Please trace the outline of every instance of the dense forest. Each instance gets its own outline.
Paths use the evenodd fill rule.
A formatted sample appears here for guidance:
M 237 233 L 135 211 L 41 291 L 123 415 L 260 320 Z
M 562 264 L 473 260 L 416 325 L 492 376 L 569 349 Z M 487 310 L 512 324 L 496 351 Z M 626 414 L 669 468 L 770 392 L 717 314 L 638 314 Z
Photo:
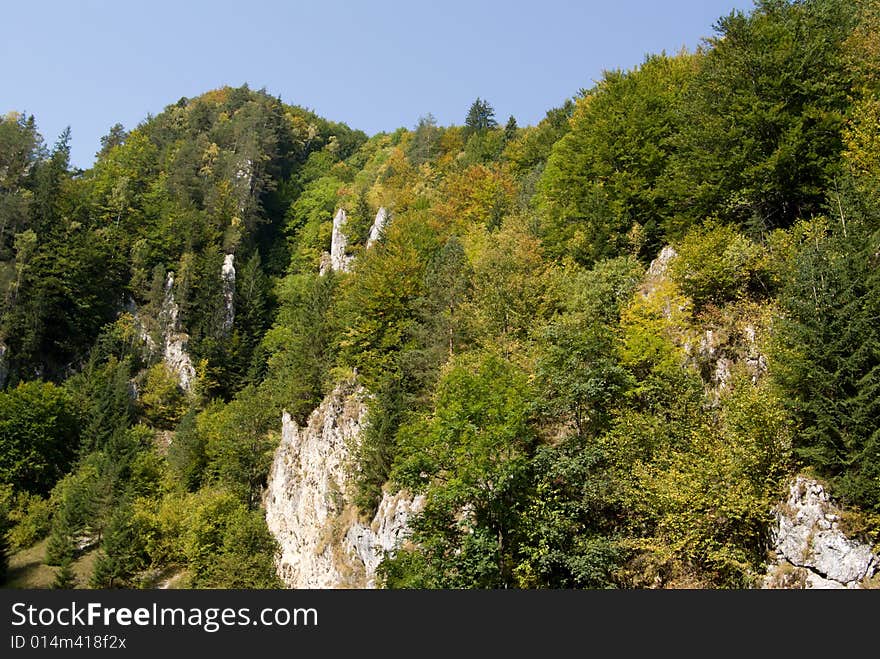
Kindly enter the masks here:
M 280 588 L 261 500 L 284 409 L 301 424 L 336 383 L 354 378 L 370 393 L 368 425 L 352 471 L 358 508 L 369 517 L 386 486 L 425 494 L 425 507 L 413 522 L 411 542 L 381 563 L 382 584 L 391 588 L 545 588 L 752 587 L 763 573 L 771 512 L 792 474 L 811 473 L 844 505 L 849 532 L 875 544 L 880 540 L 880 8 L 876 0 L 759 0 L 751 12 L 723 16 L 697 51 L 649 55 L 636 69 L 611 71 L 527 128 L 501 116 L 481 97 L 462 111 L 463 125 L 443 127 L 428 113 L 412 128 L 371 136 L 244 85 L 181 99 L 130 130 L 116 124 L 103 139 L 94 166 L 84 171 L 69 165 L 69 131 L 48 147 L 33 117 L 10 111 L 0 122 L 0 569 L 13 554 L 37 548 L 55 587 L 154 587 L 170 575 L 192 588 Z M 327 268 L 334 214 L 346 209 L 347 269 Z M 173 369 L 162 351 L 185 335 L 185 359 Z M 370 226 L 381 207 L 389 220 L 368 250 Z

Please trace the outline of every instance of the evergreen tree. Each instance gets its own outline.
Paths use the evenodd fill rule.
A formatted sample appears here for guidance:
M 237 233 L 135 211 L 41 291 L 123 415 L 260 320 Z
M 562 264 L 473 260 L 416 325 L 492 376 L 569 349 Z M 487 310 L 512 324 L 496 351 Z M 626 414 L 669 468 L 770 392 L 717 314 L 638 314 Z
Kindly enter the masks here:
M 791 407 L 802 425 L 794 443 L 797 454 L 833 480 L 838 495 L 848 502 L 880 513 L 880 324 L 880 279 L 877 261 L 880 246 L 876 229 L 880 224 L 875 209 L 863 210 L 868 215 L 860 218 L 858 205 L 842 206 L 850 221 L 829 226 L 820 222 L 814 223 L 801 237 L 803 241 L 795 255 L 780 297 L 783 313 L 780 319 L 781 343 L 776 358 L 778 379 L 787 391 Z
M 54 517 L 47 546 L 45 560 L 48 565 L 63 565 L 65 561 L 72 561 L 76 551 L 76 529 L 68 513 L 62 508 Z
M 60 589 L 67 590 L 76 588 L 77 582 L 72 569 L 72 558 L 69 556 L 65 556 L 61 559 L 60 568 L 56 575 L 52 585 L 52 589 Z
M 101 145 L 101 150 L 95 155 L 99 158 L 105 157 L 113 148 L 123 145 L 128 137 L 128 133 L 121 123 L 115 123 L 110 129 L 107 135 L 101 137 L 100 141 Z
M 508 120 L 505 126 L 504 131 L 505 141 L 511 141 L 516 137 L 518 128 L 517 122 L 514 116 L 512 114 Z
M 117 508 L 104 532 L 101 549 L 94 566 L 94 570 L 90 580 L 90 586 L 94 588 L 124 588 L 133 586 L 133 577 L 144 567 L 143 550 L 142 546 L 145 539 L 133 521 L 131 507 L 123 504 Z
M 438 143 L 441 132 L 437 125 L 436 119 L 430 112 L 428 114 L 420 118 L 417 126 L 413 134 L 412 140 L 407 154 L 413 165 L 420 165 L 433 159 L 437 155 Z
M 11 526 L 11 522 L 9 518 L 9 507 L 6 498 L 0 498 L 0 584 L 5 583 L 8 568 L 10 549 L 8 537 L 8 532 Z
M 482 132 L 497 127 L 497 122 L 494 117 L 494 109 L 488 101 L 483 100 L 478 97 L 472 104 L 469 109 L 465 122 L 465 133 L 469 134 Z

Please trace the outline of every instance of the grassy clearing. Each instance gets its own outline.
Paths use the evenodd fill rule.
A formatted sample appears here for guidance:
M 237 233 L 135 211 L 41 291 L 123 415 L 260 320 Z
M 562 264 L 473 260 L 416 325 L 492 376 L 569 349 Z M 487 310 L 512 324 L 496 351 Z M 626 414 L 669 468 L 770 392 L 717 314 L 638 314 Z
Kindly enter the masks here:
M 14 553 L 10 558 L 6 583 L 4 587 L 14 589 L 46 589 L 51 588 L 59 568 L 52 566 L 46 565 L 44 561 L 48 539 L 44 539 L 28 548 Z M 96 556 L 96 550 L 92 550 L 79 557 L 72 566 L 79 588 L 88 583 L 93 567 Z

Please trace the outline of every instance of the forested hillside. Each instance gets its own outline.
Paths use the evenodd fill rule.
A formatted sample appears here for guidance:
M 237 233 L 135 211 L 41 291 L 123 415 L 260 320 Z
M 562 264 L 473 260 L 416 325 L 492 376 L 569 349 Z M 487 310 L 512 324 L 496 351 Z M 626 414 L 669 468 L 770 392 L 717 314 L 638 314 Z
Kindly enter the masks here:
M 158 587 L 277 588 L 274 543 L 261 504 L 284 410 L 300 425 L 338 383 L 354 380 L 369 393 L 367 427 L 349 470 L 358 508 L 368 520 L 387 487 L 426 495 L 408 543 L 379 566 L 385 587 L 458 588 L 752 587 L 765 571 L 772 511 L 798 472 L 820 479 L 846 511 L 849 533 L 875 545 L 880 539 L 880 10 L 877 0 L 761 0 L 752 12 L 719 18 L 714 35 L 698 51 L 649 55 L 636 69 L 610 71 L 529 127 L 500 116 L 481 98 L 462 110 L 463 126 L 442 126 L 428 113 L 414 127 L 371 136 L 244 85 L 181 99 L 130 130 L 114 125 L 88 171 L 70 168 L 68 132 L 49 148 L 32 117 L 11 111 L 0 120 L 0 520 L 3 560 L 37 545 L 57 587 Z M 330 263 L 337 210 L 345 209 L 343 254 Z M 377 213 L 387 218 L 377 235 L 370 235 Z

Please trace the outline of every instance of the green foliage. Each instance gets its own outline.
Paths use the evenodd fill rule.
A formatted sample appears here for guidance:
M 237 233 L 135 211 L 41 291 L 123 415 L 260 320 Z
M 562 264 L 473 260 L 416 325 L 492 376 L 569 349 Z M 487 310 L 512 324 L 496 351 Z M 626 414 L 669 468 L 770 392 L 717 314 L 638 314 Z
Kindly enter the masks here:
M 356 490 L 354 501 L 359 510 L 374 514 L 382 495 L 382 489 L 389 477 L 395 455 L 397 432 L 407 411 L 405 398 L 406 394 L 399 381 L 388 378 L 368 404 L 368 423 L 358 446 L 354 462 L 358 466 L 353 478 Z
M 638 463 L 635 470 L 645 499 L 644 507 L 654 519 L 654 536 L 637 543 L 650 554 L 649 564 L 663 576 L 670 577 L 708 579 L 715 585 L 741 588 L 753 585 L 763 571 L 772 507 L 781 495 L 780 478 L 787 471 L 791 437 L 791 423 L 776 392 L 770 386 L 754 386 L 744 377 L 737 380 L 729 397 L 722 401 L 722 411 L 717 419 L 706 419 L 684 446 L 664 448 L 652 463 Z
M 261 348 L 267 362 L 267 378 L 261 390 L 281 408 L 286 408 L 297 421 L 302 423 L 319 402 L 324 388 L 326 375 L 333 363 L 333 344 L 338 322 L 332 309 L 333 297 L 339 282 L 332 272 L 322 277 L 313 274 L 289 275 L 279 282 L 276 294 L 280 304 L 274 324 L 264 335 Z
M 548 110 L 545 117 L 539 122 L 537 126 L 520 128 L 515 139 L 509 140 L 505 148 L 504 157 L 510 163 L 515 174 L 522 176 L 541 171 L 553 147 L 570 129 L 570 121 L 575 105 L 573 100 L 569 99 L 560 107 Z
M 51 528 L 52 507 L 47 499 L 20 490 L 10 501 L 9 520 L 12 525 L 9 532 L 9 543 L 11 548 L 16 551 L 28 548 L 46 536 Z
M 12 524 L 10 519 L 9 500 L 9 496 L 2 496 L 0 499 L 0 584 L 5 583 L 10 551 L 10 544 L 8 538 L 8 533 Z
M 600 263 L 590 272 L 564 271 L 562 275 L 568 282 L 569 291 L 564 302 L 565 310 L 539 331 L 540 351 L 535 370 L 543 392 L 541 407 L 545 415 L 557 421 L 570 422 L 579 436 L 598 433 L 607 424 L 613 405 L 628 385 L 628 373 L 619 363 L 614 329 L 618 325 L 620 308 L 631 296 L 641 269 L 633 259 L 624 257 Z
M 309 266 L 316 269 L 319 264 L 322 251 L 329 251 L 333 217 L 337 203 L 337 195 L 342 184 L 340 180 L 331 176 L 324 176 L 310 183 L 303 192 L 289 208 L 286 219 L 286 232 L 291 238 L 292 265 L 296 270 Z
M 73 589 L 77 586 L 77 581 L 72 569 L 73 562 L 71 557 L 66 556 L 62 559 L 59 571 L 58 571 L 52 584 L 52 588 L 58 590 L 68 590 Z
M 673 212 L 667 197 L 656 191 L 671 156 L 670 138 L 680 130 L 683 96 L 694 74 L 696 56 L 683 53 L 676 56 L 651 56 L 638 68 L 628 72 L 617 71 L 607 72 L 596 88 L 578 100 L 571 121 L 571 130 L 553 146 L 540 183 L 541 204 L 546 218 L 543 234 L 545 244 L 553 254 L 569 254 L 584 263 L 621 254 L 627 249 L 626 235 L 637 223 L 645 234 L 644 253 L 650 253 L 660 245 L 664 222 Z
M 439 141 L 441 130 L 437 125 L 436 118 L 429 112 L 426 116 L 420 117 L 412 138 L 407 154 L 410 161 L 417 166 L 434 159 L 439 151 Z
M 335 315 L 343 329 L 339 343 L 344 362 L 357 368 L 360 377 L 368 388 L 374 388 L 388 372 L 393 372 L 401 368 L 395 364 L 397 353 L 407 345 L 412 334 L 415 304 L 424 294 L 425 264 L 430 254 L 436 249 L 437 235 L 419 214 L 397 215 L 388 226 L 383 240 L 356 262 L 355 276 L 344 281 Z
M 268 532 L 263 515 L 257 511 L 250 511 L 241 503 L 237 495 L 221 489 L 205 489 L 190 498 L 186 510 L 182 533 L 182 546 L 187 562 L 192 588 L 271 588 L 280 586 L 274 571 L 275 541 Z
M 94 570 L 90 580 L 90 587 L 103 589 L 120 588 L 130 588 L 136 586 L 136 574 L 145 567 L 147 558 L 144 543 L 145 538 L 144 529 L 139 528 L 138 519 L 132 516 L 129 506 L 122 505 L 114 511 L 104 532 L 100 551 L 94 565 Z M 62 572 L 64 568 L 64 562 L 62 562 Z
M 477 133 L 497 127 L 497 122 L 494 117 L 494 109 L 488 101 L 483 100 L 478 97 L 471 105 L 465 120 L 465 129 L 466 133 Z
M 83 414 L 83 449 L 87 451 L 103 448 L 114 434 L 126 430 L 135 419 L 135 411 L 130 392 L 130 382 L 132 366 L 132 360 L 128 359 L 119 360 L 112 354 L 104 364 L 99 364 L 97 355 L 93 355 L 84 371 L 67 382 L 68 387 L 79 401 Z
M 548 264 L 543 258 L 540 242 L 528 230 L 520 218 L 511 218 L 496 233 L 482 232 L 476 234 L 477 248 L 472 262 L 474 271 L 472 305 L 470 306 L 480 338 L 487 343 L 497 342 L 508 353 L 527 338 L 529 330 L 535 321 L 547 317 L 556 304 Z
M 167 457 L 169 469 L 175 481 L 186 490 L 193 491 L 197 490 L 204 481 L 207 464 L 206 443 L 205 437 L 197 431 L 197 414 L 195 410 L 191 410 L 185 415 L 175 430 L 173 442 L 169 448 Z
M 509 362 L 491 352 L 456 356 L 438 384 L 432 414 L 422 423 L 412 422 L 402 429 L 398 438 L 399 456 L 394 468 L 395 479 L 405 486 L 426 492 L 426 506 L 413 523 L 413 539 L 419 546 L 425 562 L 409 564 L 422 570 L 422 583 L 434 587 L 500 587 L 512 582 L 512 554 L 516 529 L 516 502 L 528 480 L 528 460 L 535 436 L 528 423 L 532 393 L 525 373 Z
M 719 305 L 767 289 L 763 279 L 764 253 L 762 247 L 736 231 L 733 227 L 712 220 L 690 230 L 678 247 L 678 254 L 671 264 L 671 275 L 683 293 L 689 297 L 697 310 L 709 304 Z
M 837 494 L 846 501 L 874 512 L 880 510 L 880 474 L 877 461 L 878 423 L 878 386 L 880 371 L 880 337 L 877 324 L 880 283 L 877 272 L 877 210 L 866 211 L 855 202 L 844 209 L 851 219 L 845 224 L 816 223 L 807 233 L 810 239 L 802 242 L 793 254 L 789 271 L 791 275 L 780 294 L 779 339 L 776 346 L 777 377 L 801 426 L 795 442 L 795 451 L 800 457 L 832 479 Z
M 206 471 L 210 479 L 224 486 L 230 492 L 234 492 L 250 511 L 259 507 L 261 491 L 265 483 L 277 439 L 269 431 L 278 421 L 273 405 L 253 388 L 245 388 L 234 400 L 227 404 L 214 403 L 201 413 L 196 422 L 197 432 L 204 437 Z
M 615 521 L 622 517 L 623 509 L 613 466 L 600 445 L 574 438 L 555 446 L 540 446 L 533 458 L 531 468 L 535 480 L 533 490 L 525 501 L 521 524 L 523 531 L 518 550 L 517 564 L 514 570 L 517 586 L 527 588 L 606 588 L 615 586 L 614 575 L 625 554 L 616 535 Z
M 425 296 L 419 300 L 418 311 L 425 343 L 429 346 L 429 350 L 446 354 L 450 356 L 467 344 L 469 331 L 467 318 L 464 312 L 465 306 L 471 296 L 473 271 L 461 241 L 455 236 L 451 236 L 428 264 L 425 273 Z M 437 356 L 436 362 L 443 361 Z
M 488 163 L 498 160 L 506 144 L 506 134 L 503 129 L 496 128 L 491 130 L 486 129 L 473 132 L 467 140 L 461 164 L 469 164 Z
M 813 469 L 862 520 L 857 529 L 874 538 L 878 508 L 878 226 L 878 10 L 868 0 L 768 0 L 719 20 L 716 36 L 694 53 L 653 55 L 632 71 L 611 71 L 533 126 L 497 125 L 491 104 L 477 98 L 463 126 L 440 127 L 429 113 L 414 127 L 371 137 L 244 85 L 182 99 L 131 130 L 112 126 L 91 170 L 70 171 L 68 130 L 47 150 L 32 118 L 12 113 L 0 119 L 0 441 L 0 537 L 18 550 L 48 535 L 47 562 L 59 566 L 55 587 L 75 587 L 71 566 L 81 553 L 97 548 L 92 587 L 141 587 L 172 569 L 187 587 L 275 588 L 275 546 L 260 508 L 282 410 L 303 424 L 328 390 L 341 383 L 367 389 L 368 422 L 349 467 L 355 505 L 369 517 L 383 493 L 402 487 L 426 497 L 423 511 L 411 518 L 412 537 L 381 564 L 386 587 L 573 588 L 754 585 L 763 567 L 769 513 L 794 469 Z M 190 395 L 158 358 L 169 332 L 184 336 L 199 377 Z M 338 208 L 346 210 L 351 271 L 318 274 Z M 234 321 L 229 324 L 221 265 L 228 254 L 235 257 Z M 381 240 L 366 248 L 367 231 L 379 206 L 391 214 Z M 669 243 L 679 254 L 667 264 L 642 267 Z
M 77 451 L 79 442 L 79 425 L 70 398 L 64 390 L 50 383 L 31 382 L 21 384 L 14 389 L 0 393 L 0 483 L 7 483 L 32 493 L 46 494 L 60 477 L 65 473 Z
M 799 2 L 768 0 L 759 3 L 749 15 L 735 11 L 716 22 L 717 37 L 711 38 L 683 108 L 681 130 L 672 140 L 676 154 L 663 190 L 669 198 L 678 200 L 679 216 L 674 221 L 673 236 L 695 220 L 714 214 L 750 227 L 757 232 L 788 225 L 821 209 L 824 193 L 839 170 L 842 131 L 852 79 L 846 65 L 844 43 L 855 26 L 854 3 L 837 0 L 810 0 Z
M 143 409 L 143 415 L 147 422 L 155 427 L 166 429 L 173 427 L 183 414 L 185 405 L 184 392 L 180 389 L 177 376 L 164 362 L 160 362 L 148 369 L 139 399 Z

